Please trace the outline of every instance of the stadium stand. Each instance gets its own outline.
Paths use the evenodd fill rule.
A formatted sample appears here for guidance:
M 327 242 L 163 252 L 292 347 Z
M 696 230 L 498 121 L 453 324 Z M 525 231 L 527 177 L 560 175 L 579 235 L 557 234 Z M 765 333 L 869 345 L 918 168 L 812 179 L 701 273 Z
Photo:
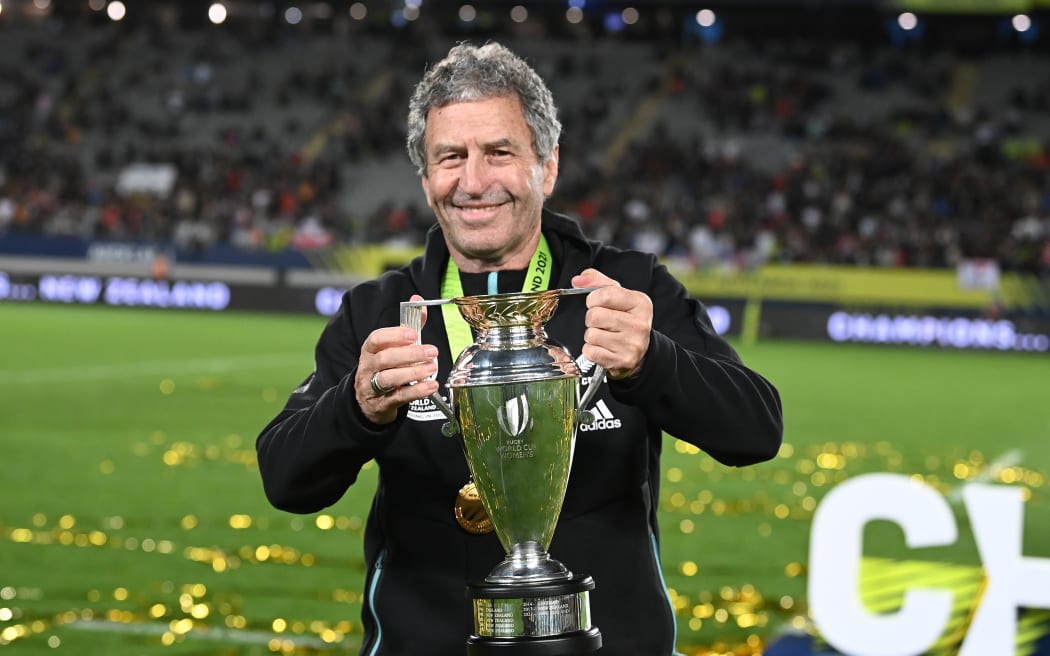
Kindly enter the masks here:
M 597 37 L 579 39 L 524 32 L 495 35 L 529 57 L 551 83 L 565 122 L 559 183 L 550 206 L 576 216 L 594 236 L 705 266 L 749 268 L 768 262 L 822 262 L 884 266 L 953 267 L 965 258 L 995 258 L 1003 269 L 1050 275 L 1050 61 L 1043 55 L 1010 48 L 975 56 L 945 48 L 934 51 L 798 38 L 677 43 Z M 0 21 L 0 253 L 27 252 L 47 242 L 100 240 L 161 245 L 181 260 L 311 266 L 310 253 L 333 246 L 367 243 L 416 244 L 431 220 L 402 144 L 407 93 L 427 62 L 462 36 L 422 22 L 411 30 L 354 27 L 344 19 L 322 29 L 287 30 L 275 21 L 244 30 L 143 22 L 133 26 L 75 19 Z

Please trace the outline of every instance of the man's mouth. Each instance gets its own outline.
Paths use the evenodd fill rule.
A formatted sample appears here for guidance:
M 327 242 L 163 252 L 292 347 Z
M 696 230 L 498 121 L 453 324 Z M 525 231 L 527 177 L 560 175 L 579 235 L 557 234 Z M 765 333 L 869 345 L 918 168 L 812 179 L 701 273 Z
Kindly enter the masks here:
M 489 204 L 487 205 L 456 205 L 455 207 L 460 211 L 469 214 L 473 213 L 478 214 L 483 214 L 490 213 L 498 209 L 502 204 Z
M 464 218 L 485 219 L 495 215 L 504 205 L 511 201 L 510 195 L 501 189 L 488 189 L 485 193 L 474 195 L 457 190 L 449 200 L 449 204 Z
M 466 220 L 470 220 L 483 221 L 491 219 L 498 215 L 504 203 L 487 203 L 473 205 L 453 204 L 453 206 L 460 217 Z

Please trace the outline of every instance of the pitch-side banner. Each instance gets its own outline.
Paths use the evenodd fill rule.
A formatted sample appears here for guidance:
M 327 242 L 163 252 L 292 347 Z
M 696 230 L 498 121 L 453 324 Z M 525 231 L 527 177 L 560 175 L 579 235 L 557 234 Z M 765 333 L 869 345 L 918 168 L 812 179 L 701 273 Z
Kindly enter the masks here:
M 1020 310 L 1050 313 L 1050 286 L 1034 276 L 1008 272 L 996 276 L 995 285 L 974 284 L 972 266 L 953 270 L 901 268 L 897 269 L 800 264 L 788 265 L 770 265 L 751 271 L 686 271 L 670 262 L 669 267 L 676 272 L 693 295 L 702 298 L 742 298 L 763 301 L 779 301 L 893 307 L 946 308 L 980 310 L 996 307 L 1006 311 Z

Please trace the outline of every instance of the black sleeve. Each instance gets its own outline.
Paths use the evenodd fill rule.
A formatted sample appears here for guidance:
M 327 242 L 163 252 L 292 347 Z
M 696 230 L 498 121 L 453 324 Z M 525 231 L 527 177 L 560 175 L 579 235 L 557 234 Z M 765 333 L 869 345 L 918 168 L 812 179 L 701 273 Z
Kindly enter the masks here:
M 780 396 L 773 384 L 744 364 L 736 352 L 714 329 L 702 303 L 690 297 L 682 284 L 653 259 L 648 293 L 654 304 L 654 321 L 649 350 L 638 376 L 627 381 L 612 381 L 610 390 L 618 400 L 641 408 L 651 424 L 677 438 L 694 444 L 724 464 L 744 465 L 771 459 L 778 451 L 782 440 L 783 422 Z
M 343 304 L 324 329 L 316 346 L 314 371 L 299 388 L 292 393 L 283 410 L 263 429 L 256 442 L 258 462 L 267 499 L 277 508 L 298 513 L 314 512 L 335 503 L 356 479 L 362 465 L 377 456 L 396 432 L 404 417 L 403 411 L 393 423 L 381 426 L 374 424 L 364 417 L 356 400 L 354 381 L 361 345 L 367 335 L 358 334 L 346 309 L 350 303 L 350 293 L 343 298 Z

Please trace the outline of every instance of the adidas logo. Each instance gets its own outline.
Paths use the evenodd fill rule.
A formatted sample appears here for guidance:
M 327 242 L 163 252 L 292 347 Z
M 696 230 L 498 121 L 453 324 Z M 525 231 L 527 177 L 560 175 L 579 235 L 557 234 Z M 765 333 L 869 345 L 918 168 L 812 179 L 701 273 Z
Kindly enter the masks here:
M 594 405 L 591 411 L 596 417 L 596 421 L 590 424 L 581 424 L 578 429 L 585 432 L 590 431 L 606 430 L 622 428 L 622 421 L 614 416 L 603 399 L 599 399 Z

